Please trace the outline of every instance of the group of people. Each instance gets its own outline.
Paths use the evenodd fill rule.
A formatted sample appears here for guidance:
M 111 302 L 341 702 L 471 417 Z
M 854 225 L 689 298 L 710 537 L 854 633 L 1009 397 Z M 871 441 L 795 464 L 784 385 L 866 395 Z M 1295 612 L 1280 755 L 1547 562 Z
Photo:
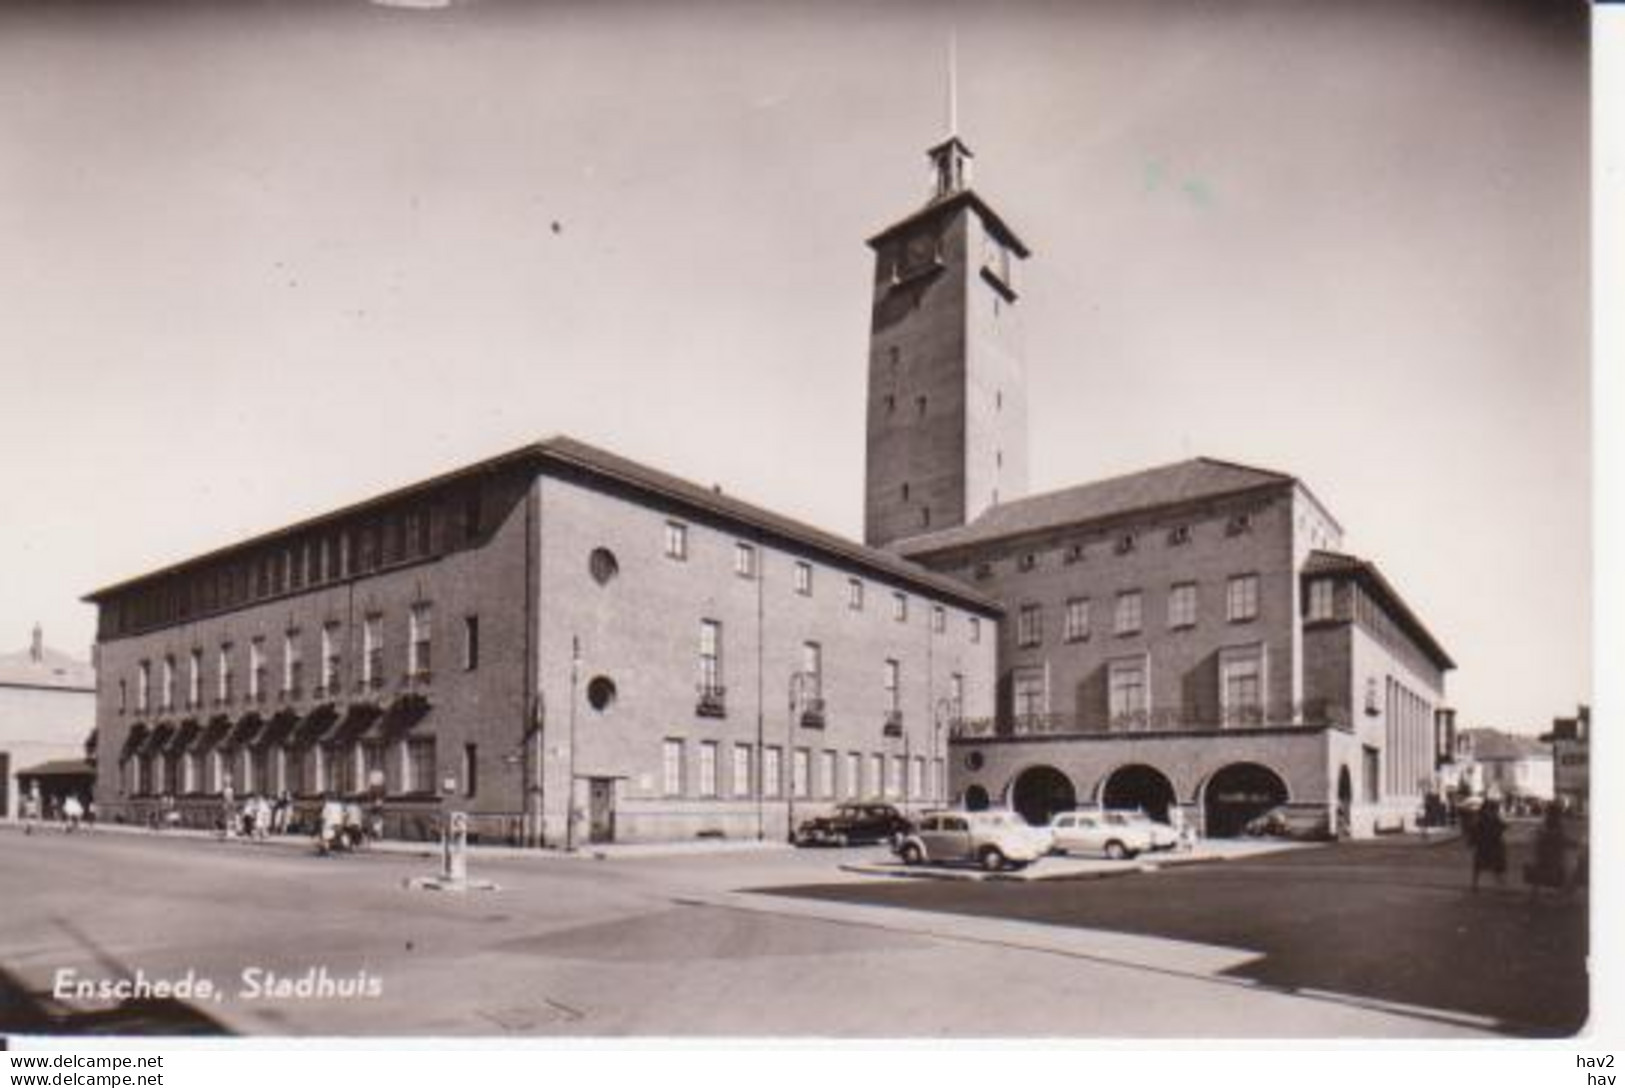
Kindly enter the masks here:
M 357 801 L 344 802 L 328 795 L 320 808 L 316 843 L 318 851 L 324 855 L 339 851 L 353 851 L 383 838 L 382 805 L 376 802 L 365 808 Z
M 61 823 L 64 831 L 70 833 L 84 829 L 93 817 L 93 809 L 75 793 L 70 793 L 54 806 L 54 813 L 40 794 L 37 783 L 21 799 L 21 814 L 25 834 L 32 834 L 36 825 L 47 819 L 54 817 Z
M 1522 871 L 1532 897 L 1538 897 L 1542 889 L 1568 893 L 1588 883 L 1588 852 L 1567 834 L 1562 807 L 1552 804 L 1547 806 L 1534 842 L 1532 859 Z M 1508 826 L 1497 801 L 1492 798 L 1462 823 L 1465 843 L 1472 852 L 1472 890 L 1477 892 L 1483 873 L 1490 873 L 1499 885 L 1504 886 L 1507 867 L 1506 835 Z M 1574 866 L 1569 866 L 1568 855 L 1572 850 L 1578 853 Z

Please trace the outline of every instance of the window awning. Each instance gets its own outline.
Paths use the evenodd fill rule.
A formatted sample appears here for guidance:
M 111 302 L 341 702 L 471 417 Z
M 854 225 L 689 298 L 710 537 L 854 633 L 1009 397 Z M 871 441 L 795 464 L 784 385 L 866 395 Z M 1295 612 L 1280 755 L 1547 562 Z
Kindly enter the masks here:
M 189 748 L 203 729 L 202 724 L 195 719 L 187 719 L 182 721 L 172 739 L 166 746 L 166 750 L 174 754 L 180 754 Z
M 268 749 L 284 742 L 301 720 L 297 712 L 284 708 L 273 715 L 263 730 L 253 743 L 254 748 Z
M 314 707 L 300 720 L 291 742 L 296 746 L 305 746 L 315 742 L 329 728 L 338 720 L 338 714 L 334 702 L 325 702 Z
M 158 754 L 164 750 L 175 732 L 175 724 L 168 722 L 163 722 L 155 725 L 152 730 L 141 750 L 142 754 L 146 756 Z
M 217 714 L 211 718 L 196 740 L 192 750 L 196 752 L 205 752 L 218 745 L 232 729 L 232 720 L 224 714 Z
M 149 730 L 145 723 L 137 722 L 132 725 L 121 750 L 121 758 L 126 758 L 135 753 L 142 745 L 148 736 Z
M 264 726 L 265 720 L 259 712 L 251 710 L 245 713 L 237 720 L 223 746 L 230 748 L 236 748 L 248 745 Z
M 337 729 L 328 742 L 335 746 L 347 746 L 361 739 L 384 714 L 385 710 L 376 703 L 364 702 L 356 702 L 349 705 L 340 721 Z

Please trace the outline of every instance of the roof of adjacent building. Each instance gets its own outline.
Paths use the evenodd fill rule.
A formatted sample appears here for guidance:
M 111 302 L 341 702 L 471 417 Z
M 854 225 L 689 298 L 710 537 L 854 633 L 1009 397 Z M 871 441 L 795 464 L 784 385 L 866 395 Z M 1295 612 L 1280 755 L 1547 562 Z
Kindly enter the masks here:
M 95 767 L 84 759 L 58 759 L 44 762 L 31 767 L 21 769 L 15 773 L 20 777 L 50 778 L 88 776 L 95 777 Z
M 1344 575 L 1359 581 L 1379 602 L 1394 620 L 1415 640 L 1420 648 L 1442 669 L 1454 669 L 1456 664 L 1373 562 L 1348 554 L 1323 550 L 1311 551 L 1301 570 L 1304 576 L 1325 575 Z
M 870 547 L 723 493 L 720 489 L 700 485 L 564 435 L 556 435 L 485 460 L 312 517 L 93 591 L 82 599 L 95 604 L 116 593 L 348 517 L 383 508 L 407 498 L 487 473 L 527 464 L 544 472 L 550 467 L 584 473 L 743 526 L 798 547 L 868 569 L 992 615 L 1002 614 L 1003 606 L 958 581 L 936 573 L 891 552 Z
M 1491 728 L 1475 728 L 1461 731 L 1458 737 L 1458 745 L 1463 739 L 1468 742 L 1473 758 L 1478 761 L 1507 761 L 1533 758 L 1538 759 L 1551 757 L 1551 749 L 1535 737 L 1510 733 Z
M 968 524 L 898 541 L 892 546 L 903 556 L 920 556 L 1058 528 L 1074 526 L 1247 491 L 1266 486 L 1295 483 L 1291 475 L 1205 457 L 1197 458 L 1005 502 L 991 507 Z
M 91 664 L 45 645 L 36 626 L 31 646 L 18 652 L 0 655 L 0 687 L 22 687 L 94 692 L 96 682 L 95 670 Z

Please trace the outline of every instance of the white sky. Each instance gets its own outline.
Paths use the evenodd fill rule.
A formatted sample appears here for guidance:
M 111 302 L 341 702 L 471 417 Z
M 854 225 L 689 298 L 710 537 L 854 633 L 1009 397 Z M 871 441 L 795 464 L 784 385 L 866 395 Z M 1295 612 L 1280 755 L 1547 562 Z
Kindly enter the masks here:
M 870 256 L 862 238 L 925 199 L 924 148 L 942 134 L 944 40 L 958 25 L 961 131 L 977 154 L 977 185 L 1036 251 L 1025 273 L 1034 489 L 1048 489 L 1204 453 L 1299 474 L 1345 525 L 1349 550 L 1376 560 L 1461 664 L 1449 685 L 1463 723 L 1539 731 L 1590 690 L 1586 84 L 1583 5 L 1425 3 L 577 4 L 468 0 L 441 11 L 317 3 L 13 6 L 0 13 L 0 432 L 7 531 L 0 535 L 0 650 L 21 647 L 37 618 L 52 645 L 85 654 L 94 631 L 87 590 L 560 430 L 849 535 L 860 536 Z

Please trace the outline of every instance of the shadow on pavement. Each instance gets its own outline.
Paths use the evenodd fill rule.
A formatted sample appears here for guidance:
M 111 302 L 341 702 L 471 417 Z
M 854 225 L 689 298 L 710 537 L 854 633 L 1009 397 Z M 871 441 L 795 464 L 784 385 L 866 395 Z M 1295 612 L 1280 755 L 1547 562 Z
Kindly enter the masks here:
M 12 972 L 0 967 L 0 1031 L 13 1034 L 56 1035 L 226 1035 L 233 1033 L 218 1021 L 188 1004 L 176 1000 L 132 999 L 104 1009 L 83 1010 L 66 1007 L 47 991 L 32 991 Z
M 1367 842 L 1086 882 L 997 883 L 898 881 L 761 889 L 765 893 L 1112 931 L 1251 950 L 1260 956 L 1218 976 L 1316 997 L 1445 1011 L 1493 1021 L 1506 1034 L 1559 1038 L 1579 1032 L 1588 1017 L 1588 910 L 1585 898 L 1532 901 L 1519 878 L 1529 843 L 1510 842 L 1507 886 L 1469 891 L 1470 858 L 1461 845 Z

